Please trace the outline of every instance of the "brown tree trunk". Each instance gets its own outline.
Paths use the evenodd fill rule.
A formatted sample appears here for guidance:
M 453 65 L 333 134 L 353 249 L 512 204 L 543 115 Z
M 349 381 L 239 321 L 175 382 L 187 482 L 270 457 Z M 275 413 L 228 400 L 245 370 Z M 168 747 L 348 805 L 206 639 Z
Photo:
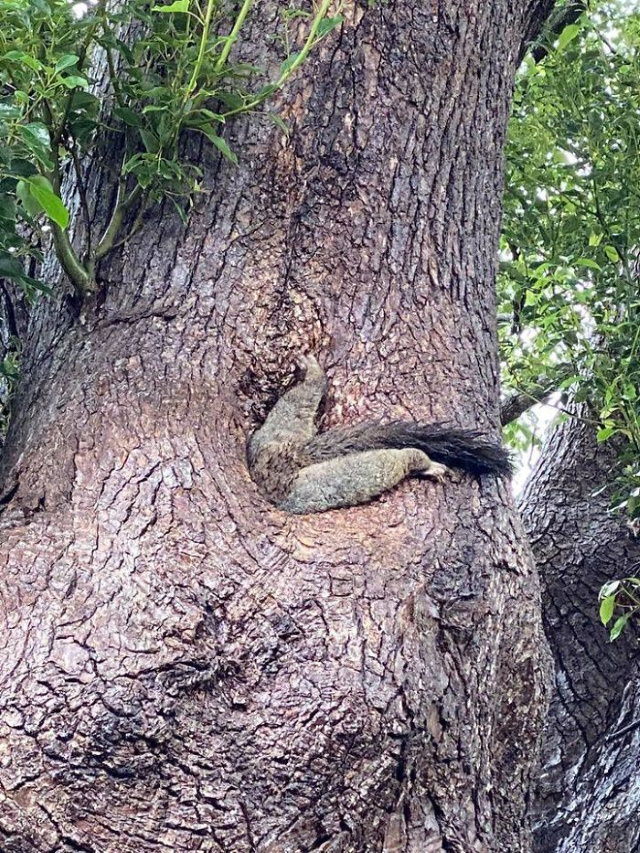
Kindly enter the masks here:
M 4 458 L 2 599 L 0 847 L 8 851 L 413 851 L 526 851 L 530 845 L 525 813 L 544 705 L 545 662 L 536 579 L 506 485 L 455 474 L 445 486 L 411 481 L 368 506 L 301 517 L 288 516 L 263 501 L 246 472 L 245 439 L 281 389 L 299 352 L 317 352 L 331 377 L 328 423 L 348 422 L 365 417 L 443 419 L 498 432 L 498 375 L 495 328 L 494 259 L 499 228 L 503 141 L 517 56 L 550 4 L 523 0 L 390 2 L 350 7 L 341 33 L 324 44 L 280 104 L 291 137 L 256 118 L 229 126 L 229 143 L 242 155 L 239 169 L 201 152 L 208 193 L 200 198 L 185 229 L 167 207 L 101 274 L 104 296 L 73 321 L 54 300 L 40 304 L 25 349 L 24 380 Z M 276 3 L 263 3 L 254 41 L 275 29 Z M 109 196 L 97 171 L 93 191 L 96 206 Z
M 535 806 L 536 834 L 535 849 L 543 853 L 615 853 L 640 850 L 640 788 L 637 769 L 640 752 L 640 674 L 637 655 L 637 632 L 633 625 L 612 644 L 598 617 L 598 591 L 605 581 L 638 573 L 640 543 L 632 537 L 623 517 L 610 514 L 610 490 L 605 488 L 615 464 L 615 451 L 610 444 L 596 445 L 593 427 L 573 419 L 553 432 L 523 497 L 523 517 L 542 579 L 544 624 L 555 662 L 555 681 L 543 743 L 543 764 Z

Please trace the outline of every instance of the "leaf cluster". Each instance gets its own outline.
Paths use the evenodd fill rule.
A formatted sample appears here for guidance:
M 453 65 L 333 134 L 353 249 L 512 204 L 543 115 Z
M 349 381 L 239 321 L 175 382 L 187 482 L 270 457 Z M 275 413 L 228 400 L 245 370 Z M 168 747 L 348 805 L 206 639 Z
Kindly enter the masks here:
M 587 402 L 597 424 L 599 441 L 615 440 L 621 451 L 615 504 L 624 504 L 631 518 L 640 515 L 640 297 L 638 290 L 640 263 L 640 16 L 615 3 L 602 3 L 597 11 L 566 27 L 558 37 L 555 49 L 540 64 L 527 59 L 519 78 L 510 128 L 499 285 L 500 301 L 500 334 L 506 385 L 521 389 L 542 383 L 569 395 L 572 400 Z
M 282 19 L 288 49 L 277 75 L 260 86 L 261 69 L 232 60 L 232 48 L 242 41 L 243 29 L 252 10 L 252 0 L 244 0 L 234 7 L 222 0 L 179 0 L 166 4 L 135 0 L 112 3 L 101 0 L 75 5 L 65 0 L 0 0 L 0 137 L 0 274 L 34 290 L 42 286 L 26 275 L 20 259 L 37 251 L 44 228 L 52 231 L 55 250 L 66 273 L 81 296 L 95 290 L 95 265 L 126 238 L 122 226 L 129 211 L 137 210 L 137 225 L 149 205 L 169 197 L 180 211 L 199 187 L 200 171 L 196 165 L 186 161 L 181 144 L 185 131 L 201 135 L 234 164 L 238 160 L 222 134 L 230 117 L 256 110 L 285 85 L 319 41 L 343 21 L 339 15 L 329 16 L 330 0 L 320 0 L 310 11 L 300 10 L 304 33 L 300 45 L 290 36 L 291 10 Z M 104 232 L 96 236 L 85 185 L 85 160 L 107 136 L 122 153 L 117 202 Z M 85 245 L 80 249 L 68 239 L 75 226 L 61 196 L 62 180 L 72 169 L 84 220 Z M 127 236 L 136 229 L 128 225 Z
M 613 641 L 619 637 L 632 617 L 637 617 L 640 613 L 640 577 L 627 577 L 622 579 L 607 582 L 601 587 L 599 595 L 599 612 L 600 620 L 604 626 L 610 626 L 610 640 Z

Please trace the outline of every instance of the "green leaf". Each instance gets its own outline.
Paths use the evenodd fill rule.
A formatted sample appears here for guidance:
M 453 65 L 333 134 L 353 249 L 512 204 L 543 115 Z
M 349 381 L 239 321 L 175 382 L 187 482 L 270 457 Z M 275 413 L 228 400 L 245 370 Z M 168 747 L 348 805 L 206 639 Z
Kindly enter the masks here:
M 214 120 L 222 122 L 225 120 L 223 115 L 219 113 L 212 112 L 211 110 L 204 108 L 200 108 L 190 114 L 189 118 L 197 119 L 201 119 L 201 118 Z
M 183 224 L 186 225 L 188 221 L 188 215 L 184 208 L 185 208 L 185 204 L 179 204 L 174 198 L 170 197 L 170 198 Z
M 41 165 L 45 169 L 50 170 L 53 166 L 51 159 L 50 142 L 49 134 L 47 128 L 42 124 L 34 122 L 24 125 L 18 125 L 17 131 L 23 144 Z
M 611 619 L 615 608 L 615 595 L 608 595 L 602 599 L 600 603 L 599 614 L 602 624 L 606 626 Z
M 49 147 L 50 143 L 49 131 L 45 125 L 41 123 L 34 122 L 24 125 L 21 129 L 24 131 L 39 143 L 42 147 Z
M 300 53 L 294 53 L 289 56 L 281 65 L 280 70 L 280 76 L 283 76 L 287 74 L 291 68 L 298 60 Z
M 31 194 L 29 185 L 26 180 L 18 180 L 16 187 L 16 195 L 23 207 L 30 216 L 37 216 L 41 211 L 41 206 Z
M 41 70 L 44 66 L 39 60 L 23 51 L 17 50 L 13 50 L 4 54 L 3 59 L 13 61 L 26 66 L 35 71 Z
M 579 258 L 575 261 L 576 265 L 577 265 L 593 269 L 600 271 L 602 269 L 600 265 L 592 259 L 584 258 Z
M 640 509 L 640 496 L 636 495 L 631 495 L 627 501 L 627 511 L 630 518 L 634 518 L 638 509 Z
M 33 163 L 27 159 L 21 157 L 11 160 L 11 176 L 17 179 L 33 176 L 37 171 Z
M 66 228 L 69 222 L 69 213 L 62 201 L 55 193 L 49 181 L 42 176 L 35 176 L 27 180 L 29 190 L 49 219 L 56 223 L 62 228 Z
M 221 137 L 213 133 L 206 132 L 201 126 L 202 131 L 218 149 L 223 155 L 226 158 L 236 165 L 238 163 L 238 159 L 236 155 L 229 147 L 226 141 Z
M 558 52 L 562 50 L 577 36 L 581 29 L 581 25 L 574 23 L 566 26 L 562 31 L 558 39 L 557 48 Z
M 231 110 L 235 110 L 240 108 L 245 104 L 245 100 L 232 91 L 220 91 L 217 95 L 218 99 Z
M 343 15 L 339 15 L 331 18 L 325 18 L 320 21 L 317 30 L 318 37 L 322 37 L 326 35 L 334 29 L 343 23 L 344 19 Z
M 618 262 L 620 259 L 619 253 L 615 247 L 611 245 L 606 245 L 603 247 L 605 253 L 610 261 L 614 262 Z
M 60 82 L 69 89 L 79 88 L 83 89 L 87 89 L 89 85 L 88 81 L 85 77 L 78 75 L 68 75 L 60 78 Z
M 21 265 L 18 260 L 8 253 L 0 252 L 0 276 L 13 279 L 21 278 L 24 273 Z
M 596 437 L 597 443 L 601 443 L 605 441 L 611 437 L 617 431 L 615 427 L 608 427 L 601 429 L 597 432 Z
M 18 118 L 22 115 L 22 110 L 18 107 L 12 104 L 8 103 L 0 103 L 0 120 L 9 120 L 13 119 Z
M 139 132 L 146 150 L 151 153 L 157 153 L 160 147 L 160 142 L 156 134 L 149 130 L 142 127 Z
M 626 381 L 623 386 L 623 398 L 627 400 L 634 401 L 637 399 L 638 393 L 636 387 L 632 384 Z
M 8 195 L 4 195 L 0 194 L 0 220 L 4 220 L 6 222 L 14 222 L 16 218 L 16 209 L 15 200 Z
M 632 613 L 628 612 L 617 618 L 612 627 L 610 633 L 610 641 L 617 639 L 625 627 Z
M 188 12 L 189 8 L 189 0 L 175 0 L 175 2 L 165 6 L 153 6 L 151 9 L 152 12 L 167 13 L 179 12 L 184 13 Z
M 55 71 L 59 73 L 59 72 L 76 64 L 79 58 L 76 54 L 66 54 L 59 58 L 55 65 Z
M 127 124 L 127 125 L 135 127 L 141 127 L 145 124 L 139 115 L 128 107 L 115 107 L 113 113 Z
M 15 281 L 24 287 L 28 287 L 48 293 L 51 293 L 51 289 L 42 283 L 32 278 L 25 273 L 20 262 L 16 258 L 9 254 L 4 252 L 0 252 L 0 277 L 7 278 Z

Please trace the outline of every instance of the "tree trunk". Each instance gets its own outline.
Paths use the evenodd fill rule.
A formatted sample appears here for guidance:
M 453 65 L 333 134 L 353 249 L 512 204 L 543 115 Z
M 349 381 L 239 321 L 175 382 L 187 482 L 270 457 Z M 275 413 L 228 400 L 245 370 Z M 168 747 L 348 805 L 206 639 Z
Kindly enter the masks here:
M 296 354 L 314 351 L 329 371 L 328 423 L 348 423 L 365 417 L 445 420 L 498 433 L 498 372 L 495 327 L 494 264 L 500 216 L 503 143 L 517 56 L 550 3 L 501 1 L 389 2 L 349 9 L 341 34 L 323 45 L 279 105 L 291 136 L 256 118 L 229 126 L 229 143 L 242 156 L 239 169 L 201 151 L 208 193 L 200 198 L 185 229 L 167 207 L 100 272 L 103 294 L 74 320 L 61 302 L 42 302 L 32 320 L 24 358 L 24 378 L 5 452 L 2 564 L 2 742 L 0 832 L 4 851 L 425 851 L 529 850 L 526 807 L 544 707 L 545 667 L 537 582 L 506 485 L 456 474 L 443 486 L 413 480 L 368 506 L 301 517 L 289 516 L 263 501 L 246 472 L 245 441 L 289 378 Z M 275 30 L 277 3 L 263 3 L 250 41 Z M 96 163 L 92 186 L 98 217 L 110 192 Z M 279 62 L 274 39 L 265 61 Z
M 523 516 L 542 578 L 544 626 L 555 662 L 555 683 L 543 740 L 543 765 L 536 804 L 536 849 L 542 853 L 615 853 L 640 850 L 638 757 L 640 753 L 640 674 L 638 669 L 636 632 L 633 625 L 612 644 L 598 617 L 598 592 L 603 582 L 637 573 L 640 556 L 640 543 L 632 538 L 624 519 L 609 513 L 610 491 L 605 488 L 615 464 L 615 449 L 609 444 L 596 445 L 594 430 L 589 425 L 573 419 L 552 433 L 523 498 Z

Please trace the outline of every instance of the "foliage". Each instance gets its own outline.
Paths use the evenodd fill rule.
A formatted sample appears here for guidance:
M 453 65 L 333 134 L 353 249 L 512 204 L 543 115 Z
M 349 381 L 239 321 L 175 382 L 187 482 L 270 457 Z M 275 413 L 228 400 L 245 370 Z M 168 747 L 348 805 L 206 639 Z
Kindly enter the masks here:
M 610 629 L 610 641 L 617 639 L 625 628 L 632 617 L 640 615 L 640 577 L 627 577 L 622 579 L 609 582 L 603 585 L 599 594 L 600 605 L 599 610 L 600 619 L 603 625 L 608 626 L 617 612 L 617 615 Z
M 225 123 L 233 116 L 256 110 L 287 82 L 318 42 L 342 22 L 340 15 L 329 16 L 330 0 L 320 0 L 311 11 L 288 9 L 282 17 L 286 54 L 277 74 L 261 86 L 254 81 L 263 73 L 258 68 L 230 60 L 233 46 L 242 47 L 242 32 L 252 9 L 252 0 L 246 0 L 232 7 L 220 0 L 183 0 L 155 5 L 144 0 L 72 5 L 66 0 L 0 0 L 0 130 L 3 140 L 0 150 L 0 276 L 15 280 L 31 293 L 42 285 L 25 274 L 21 260 L 34 252 L 45 228 L 50 228 L 60 262 L 80 294 L 95 290 L 94 270 L 97 262 L 122 241 L 122 225 L 127 212 L 137 207 L 138 223 L 148 204 L 170 197 L 181 212 L 185 202 L 198 187 L 199 169 L 182 157 L 180 144 L 186 130 L 202 135 L 234 164 L 238 158 L 221 134 Z M 81 160 L 106 140 L 122 152 L 118 195 L 109 224 L 101 235 L 93 235 Z M 84 220 L 85 244 L 80 251 L 69 240 L 70 212 L 59 197 L 65 169 L 74 169 Z M 301 19 L 305 33 L 296 51 L 290 27 Z
M 554 51 L 537 64 L 530 58 L 525 61 L 517 88 L 509 137 L 504 226 L 501 245 L 500 304 L 500 331 L 506 384 L 519 389 L 550 385 L 568 394 L 574 402 L 587 401 L 598 430 L 598 441 L 616 440 L 622 448 L 615 504 L 624 504 L 631 518 L 640 516 L 640 297 L 638 291 L 640 261 L 640 16 L 615 3 L 605 3 L 589 17 L 584 16 L 561 32 Z

